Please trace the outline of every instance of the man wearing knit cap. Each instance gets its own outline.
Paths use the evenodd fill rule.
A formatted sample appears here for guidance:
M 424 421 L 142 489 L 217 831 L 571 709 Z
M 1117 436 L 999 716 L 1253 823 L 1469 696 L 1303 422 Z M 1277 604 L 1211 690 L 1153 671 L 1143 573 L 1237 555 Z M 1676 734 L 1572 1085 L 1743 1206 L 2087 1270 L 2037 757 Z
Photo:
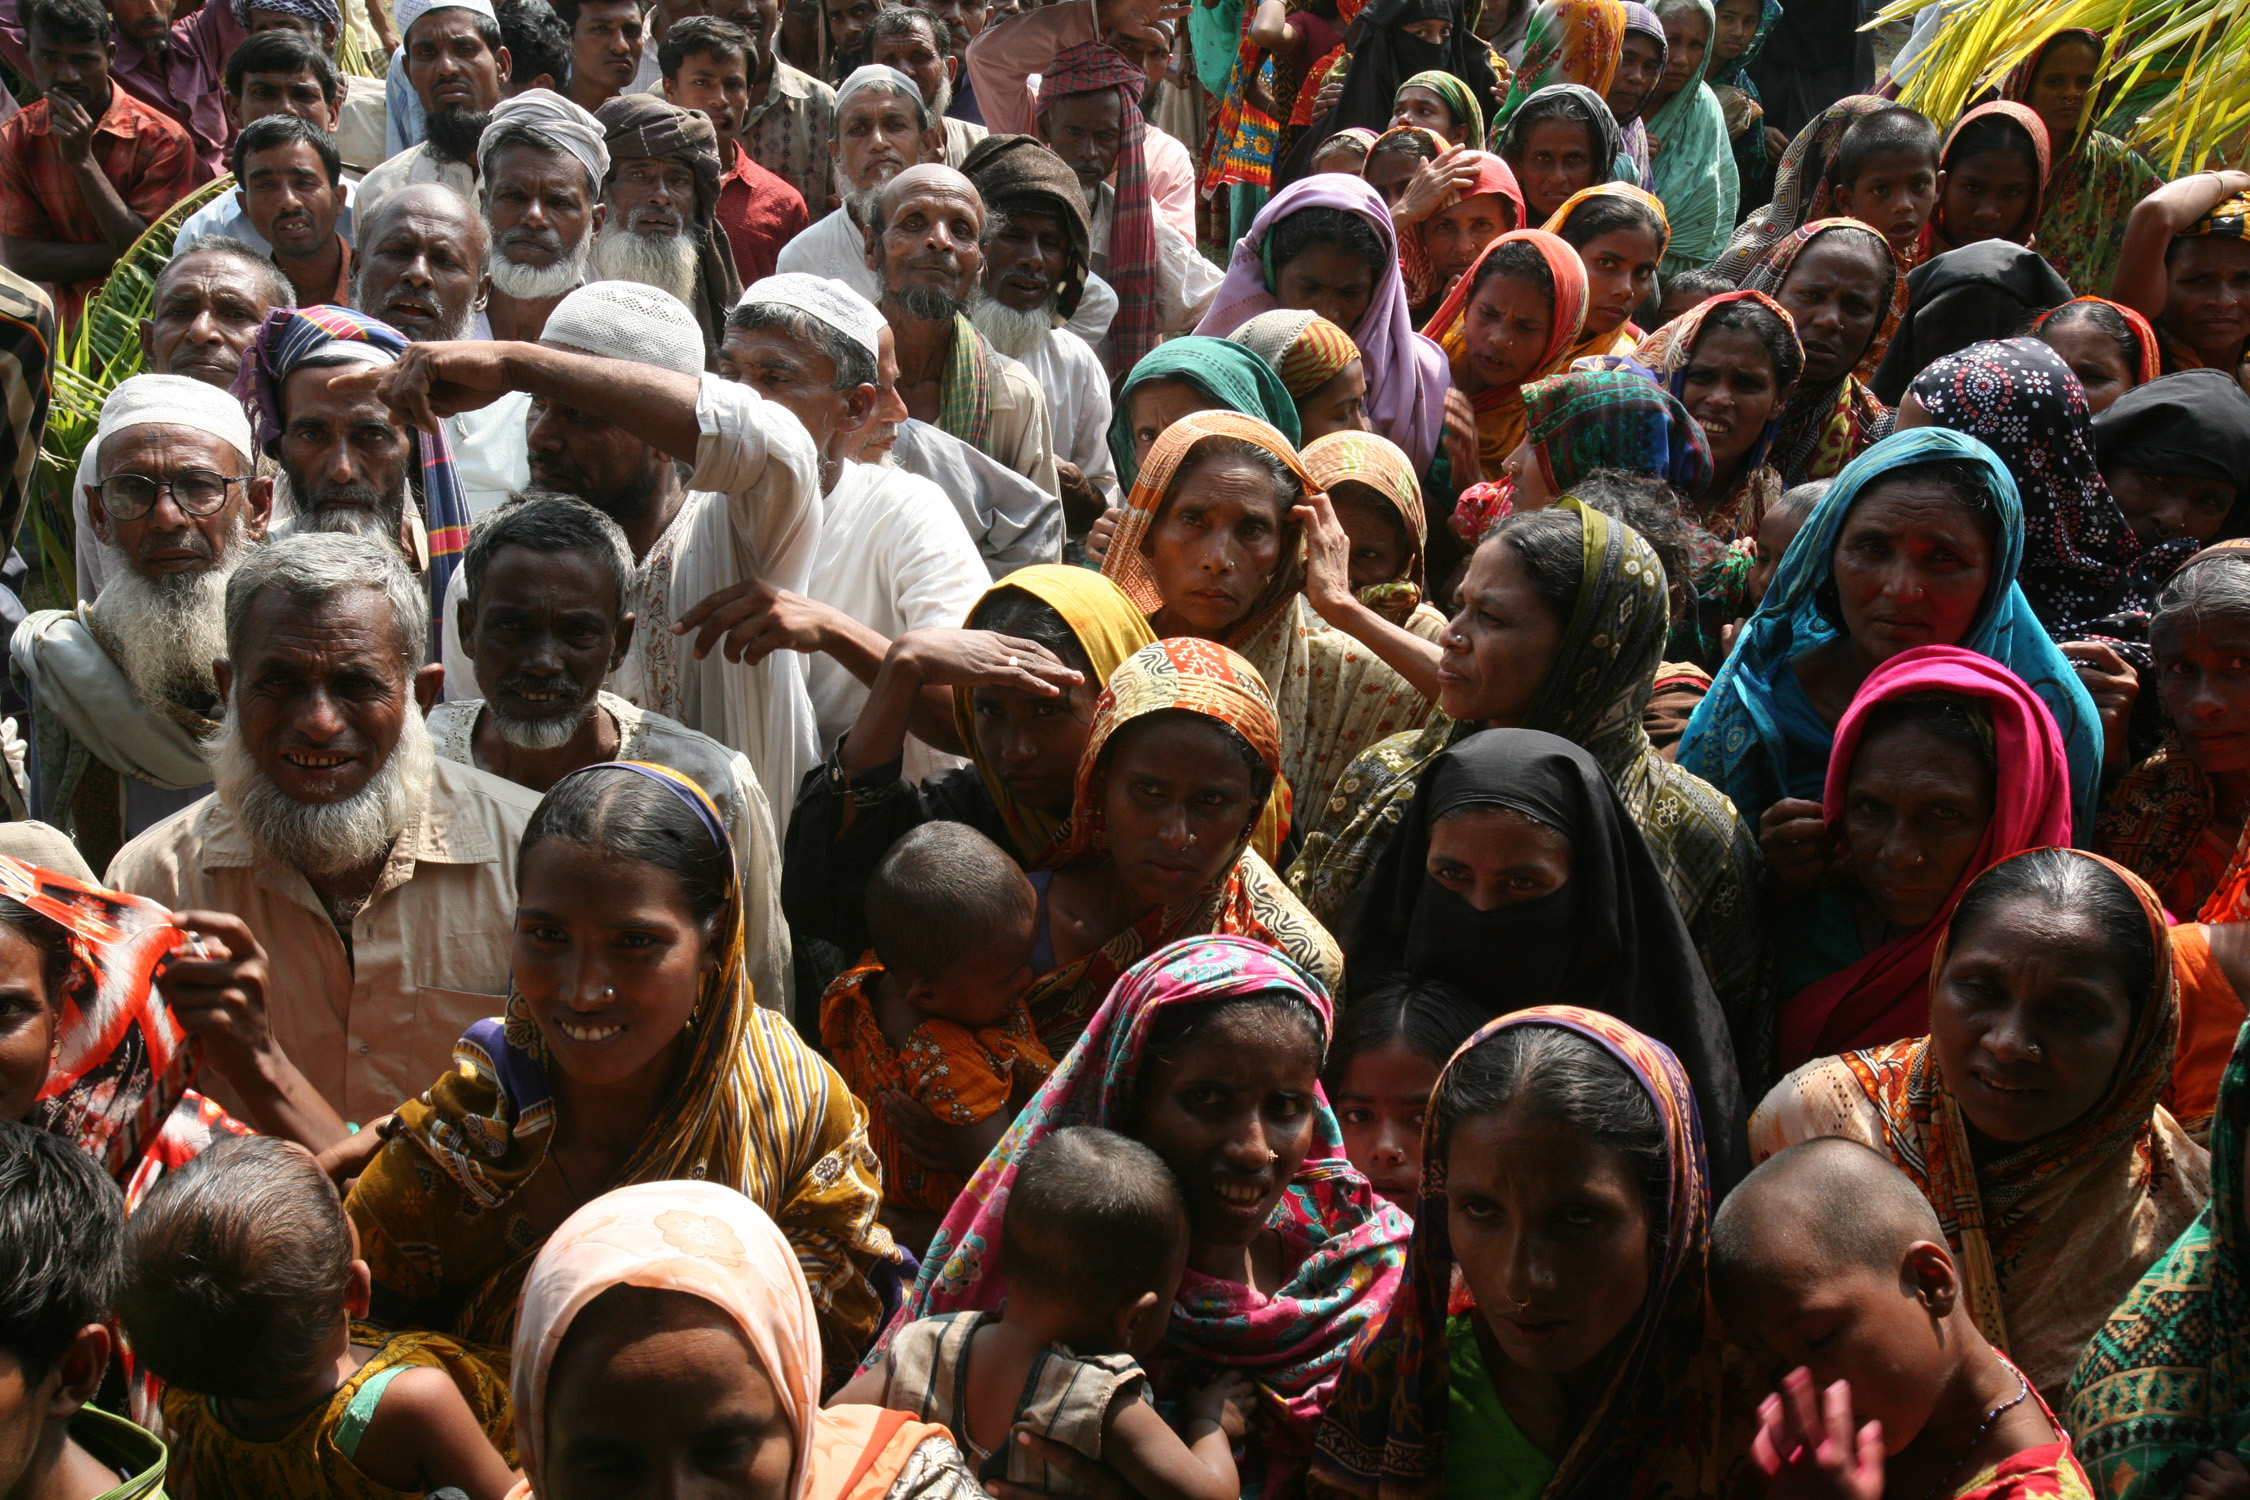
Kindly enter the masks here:
M 667 715 L 747 755 L 772 806 L 791 807 L 800 777 L 817 761 L 813 714 L 802 668 L 790 655 L 739 665 L 716 653 L 699 659 L 673 629 L 684 610 L 745 578 L 800 595 L 809 587 L 823 513 L 819 455 L 797 416 L 751 389 L 705 374 L 702 335 L 688 309 L 666 294 L 629 282 L 594 282 L 567 295 L 550 316 L 539 344 L 480 341 L 413 344 L 394 367 L 369 377 L 398 422 L 421 425 L 521 390 L 535 401 L 529 436 L 533 484 L 584 500 L 617 521 L 642 568 L 632 610 L 639 620 L 627 660 L 612 677 L 613 691 L 639 706 Z M 444 608 L 448 673 L 465 696 L 475 678 L 454 637 L 458 588 Z M 692 465 L 692 478 L 683 485 L 678 464 Z
M 504 100 L 493 112 L 478 145 L 480 211 L 490 240 L 488 324 L 492 338 L 536 341 L 553 306 L 587 279 L 595 232 L 602 222 L 601 197 L 611 162 L 600 125 L 592 115 L 552 90 L 533 89 Z
M 225 654 L 223 608 L 227 578 L 265 529 L 272 503 L 272 482 L 257 476 L 250 425 L 241 403 L 225 390 L 177 375 L 147 374 L 123 381 L 104 404 L 93 445 L 95 468 L 86 500 L 92 533 L 106 558 L 108 581 L 97 598 L 74 609 L 35 612 L 17 628 L 12 659 L 34 694 L 34 815 L 71 834 L 90 863 L 102 868 L 126 840 L 205 794 L 211 779 L 201 743 L 219 717 L 213 664 Z
M 1106 506 L 1122 503 L 1106 439 L 1112 410 L 1109 377 L 1093 347 L 1064 323 L 1077 310 L 1089 271 L 1087 214 L 1074 173 L 1052 150 L 1028 136 L 995 136 L 974 147 L 964 169 L 985 202 L 984 270 L 971 302 L 971 319 L 997 350 L 1021 362 L 1047 398 L 1063 495 L 1074 511 L 1072 530 L 1082 534 Z
M 611 160 L 593 252 L 593 270 L 600 278 L 637 282 L 668 292 L 693 311 L 709 348 L 718 345 L 726 315 L 741 291 L 730 242 L 714 221 L 721 173 L 715 131 L 707 117 L 648 95 L 623 95 L 606 102 L 597 115 Z
M 702 627 L 698 647 L 727 631 L 727 653 L 753 660 L 777 649 L 805 653 L 821 746 L 832 746 L 856 718 L 893 639 L 913 629 L 958 626 L 988 586 L 988 573 L 948 495 L 927 480 L 892 467 L 846 461 L 845 447 L 872 416 L 878 397 L 878 363 L 892 332 L 872 304 L 837 280 L 785 273 L 751 286 L 729 316 L 719 373 L 794 411 L 820 451 L 826 512 L 806 598 L 750 581 L 687 616 Z M 917 781 L 954 763 L 912 740 L 904 774 Z
M 837 175 L 849 189 L 844 203 L 785 246 L 776 262 L 779 273 L 834 277 L 872 303 L 881 296 L 877 272 L 866 264 L 864 224 L 872 209 L 872 193 L 908 167 L 940 159 L 943 147 L 935 116 L 914 81 L 895 69 L 871 64 L 852 72 L 837 89 L 836 131 L 830 147 Z
M 877 192 L 865 257 L 882 281 L 881 309 L 895 335 L 900 369 L 899 391 L 911 416 L 928 421 L 1036 483 L 1049 494 L 1059 494 L 1048 413 L 1042 393 L 1022 366 L 995 351 L 964 313 L 981 273 L 984 208 L 975 188 L 962 173 L 926 163 L 904 170 Z
M 409 183 L 441 182 L 473 202 L 476 185 L 476 151 L 481 134 L 499 101 L 511 64 L 490 0 L 450 0 L 435 6 L 424 0 L 400 0 L 395 9 L 405 41 L 401 53 L 405 77 L 425 114 L 425 138 L 381 163 L 361 181 L 356 212 L 369 215 L 384 196 Z

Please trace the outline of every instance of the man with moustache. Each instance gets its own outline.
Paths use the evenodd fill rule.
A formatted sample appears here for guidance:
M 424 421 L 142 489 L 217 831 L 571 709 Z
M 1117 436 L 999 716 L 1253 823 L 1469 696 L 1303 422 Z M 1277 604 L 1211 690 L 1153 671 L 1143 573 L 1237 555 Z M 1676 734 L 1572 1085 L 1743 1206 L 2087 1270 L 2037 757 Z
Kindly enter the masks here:
M 456 194 L 435 183 L 405 188 L 380 204 L 369 221 L 365 252 L 358 258 L 352 306 L 397 330 L 409 342 L 488 336 L 484 314 L 478 310 L 478 266 L 485 265 L 485 225 Z M 444 420 L 443 427 L 469 517 L 479 516 L 501 504 L 530 481 L 525 435 L 529 401 L 520 395 Z
M 986 125 L 949 115 L 962 65 L 959 56 L 946 52 L 944 26 L 927 12 L 893 5 L 879 12 L 868 32 L 868 61 L 898 69 L 914 79 L 931 108 L 941 116 L 945 135 L 945 164 L 959 168 L 969 149 L 989 134 Z
M 232 158 L 237 186 L 235 196 L 261 236 L 272 246 L 271 257 L 292 286 L 292 304 L 338 302 L 348 297 L 352 267 L 351 245 L 338 230 L 342 199 L 341 160 L 327 132 L 292 115 L 278 114 L 253 123 L 236 140 Z
M 290 286 L 273 264 L 249 245 L 214 235 L 175 256 L 158 274 L 150 298 L 149 315 L 139 322 L 140 343 L 146 372 L 182 376 L 225 390 L 234 385 L 244 355 L 271 309 L 291 302 Z M 71 487 L 75 526 L 76 598 L 95 599 L 108 580 L 108 560 L 92 527 L 86 493 L 97 481 L 98 444 L 87 445 Z
M 602 128 L 592 115 L 552 90 L 534 89 L 506 100 L 496 109 L 479 143 L 481 217 L 489 238 L 487 326 L 491 338 L 536 341 L 553 306 L 587 279 L 595 232 L 603 222 L 602 187 L 611 167 Z
M 447 0 L 434 6 L 425 0 L 399 0 L 396 10 L 404 41 L 400 55 L 406 80 L 425 113 L 425 136 L 370 171 L 360 184 L 358 202 L 363 213 L 400 188 L 414 183 L 440 182 L 468 199 L 476 187 L 476 151 L 481 134 L 499 101 L 512 64 L 490 0 Z
M 866 261 L 882 280 L 880 307 L 896 338 L 900 395 L 909 413 L 986 453 L 1051 494 L 1059 494 L 1048 411 L 1042 392 L 1021 365 L 994 350 L 964 312 L 981 275 L 984 207 L 973 185 L 959 171 L 926 163 L 902 171 L 879 191 L 866 245 Z
M 104 404 L 94 442 L 95 477 L 87 495 L 91 534 L 107 559 L 108 584 L 90 604 L 34 613 L 18 627 L 11 646 L 15 668 L 33 696 L 33 814 L 71 835 L 91 865 L 101 867 L 127 839 L 205 795 L 211 781 L 203 743 L 216 728 L 218 707 L 213 665 L 224 653 L 223 604 L 226 580 L 264 530 L 272 504 L 272 481 L 256 476 L 251 429 L 239 401 L 226 391 L 179 375 L 143 374 L 122 382 Z
M 741 290 L 730 242 L 714 221 L 721 177 L 716 133 L 708 117 L 649 95 L 625 95 L 608 101 L 597 114 L 611 162 L 603 189 L 602 218 L 594 232 L 593 269 L 601 279 L 638 282 L 670 293 L 694 313 L 709 349 L 718 346 L 727 314 Z
M 636 622 L 630 607 L 638 574 L 629 545 L 616 523 L 580 499 L 530 491 L 480 521 L 464 554 L 456 624 L 460 649 L 474 665 L 473 693 L 434 708 L 428 721 L 437 753 L 542 793 L 570 772 L 601 761 L 628 760 L 661 764 L 686 775 L 711 796 L 733 838 L 743 890 L 749 972 L 758 996 L 786 1011 L 792 976 L 789 933 L 779 905 L 776 824 L 747 758 L 664 715 L 638 707 L 604 687 L 629 650 Z
M 836 131 L 830 146 L 836 173 L 849 189 L 845 202 L 784 247 L 776 261 L 777 273 L 834 277 L 871 302 L 880 296 L 880 274 L 865 261 L 865 225 L 872 213 L 873 193 L 907 167 L 939 160 L 941 149 L 936 117 L 913 79 L 887 66 L 869 65 L 856 70 L 837 88 Z
M 224 715 L 211 750 L 215 793 L 144 832 L 110 862 L 105 883 L 179 909 L 226 914 L 241 924 L 236 934 L 217 928 L 223 951 L 196 955 L 235 992 L 225 1046 L 206 1038 L 218 1080 L 212 1094 L 241 1120 L 318 1148 L 342 1139 L 345 1121 L 373 1122 L 448 1070 L 453 1044 L 468 1024 L 505 1008 L 513 920 L 516 850 L 538 796 L 521 787 L 435 756 L 422 714 L 436 701 L 441 670 L 425 664 L 428 622 L 421 588 L 389 546 L 367 537 L 321 533 L 288 536 L 254 551 L 227 582 L 223 659 L 215 676 Z
M 565 90 L 572 101 L 590 113 L 628 89 L 639 70 L 645 45 L 642 10 L 636 0 L 555 0 L 553 7 L 558 18 L 571 29 L 572 49 Z
M 225 88 L 229 115 L 238 131 L 270 115 L 290 114 L 335 136 L 341 125 L 344 85 L 329 56 L 301 32 L 277 29 L 258 33 L 245 41 L 228 61 Z M 174 241 L 174 255 L 213 235 L 236 239 L 265 254 L 273 248 L 258 231 L 233 193 L 223 192 L 187 217 Z M 346 168 L 336 226 L 347 242 L 352 241 L 356 175 L 341 138 L 336 146 Z

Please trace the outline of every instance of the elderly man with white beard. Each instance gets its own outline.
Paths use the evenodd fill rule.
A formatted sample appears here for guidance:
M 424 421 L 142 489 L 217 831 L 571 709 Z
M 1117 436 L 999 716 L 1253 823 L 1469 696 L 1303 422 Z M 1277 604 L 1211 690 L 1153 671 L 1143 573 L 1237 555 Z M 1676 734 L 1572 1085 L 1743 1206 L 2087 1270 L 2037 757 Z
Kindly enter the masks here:
M 487 330 L 495 339 L 536 341 L 553 306 L 587 279 L 595 235 L 603 223 L 602 187 L 611 166 L 601 126 L 590 113 L 552 90 L 532 89 L 499 103 L 479 141 L 480 211 L 489 236 Z
M 779 649 L 807 654 L 809 687 L 823 749 L 833 745 L 855 721 L 893 639 L 915 629 L 959 627 L 990 583 L 986 568 L 947 495 L 928 480 L 892 467 L 848 461 L 847 452 L 872 415 L 878 398 L 878 360 L 891 331 L 874 305 L 838 281 L 787 273 L 754 284 L 730 316 L 719 371 L 796 414 L 820 453 L 825 516 L 810 582 L 800 596 L 751 580 L 721 592 L 682 617 L 682 625 L 701 628 L 693 647 L 708 652 L 723 632 L 729 658 L 754 662 Z M 916 781 L 957 764 L 918 739 L 908 744 L 905 775 Z M 959 749 L 941 716 L 939 745 Z
M 676 299 L 646 286 L 607 280 L 579 288 L 556 307 L 538 344 L 473 341 L 408 346 L 395 367 L 360 377 L 402 423 L 423 424 L 521 390 L 534 398 L 529 440 L 533 481 L 542 490 L 573 495 L 608 515 L 624 532 L 642 572 L 631 608 L 639 620 L 631 649 L 610 685 L 622 698 L 670 717 L 746 755 L 772 807 L 793 807 L 796 787 L 819 755 L 803 665 L 790 655 L 748 665 L 695 656 L 674 625 L 698 601 L 748 578 L 800 595 L 809 587 L 824 514 L 819 456 L 802 423 L 782 405 L 704 371 L 704 350 L 694 318 Z M 447 672 L 464 684 L 474 677 L 458 641 L 459 582 L 445 603 Z
M 928 107 L 916 82 L 905 74 L 888 66 L 868 65 L 855 70 L 837 87 L 835 128 L 828 147 L 845 198 L 842 205 L 807 228 L 782 249 L 776 261 L 777 273 L 834 277 L 871 303 L 880 296 L 879 274 L 864 262 L 865 224 L 871 215 L 872 193 L 907 167 L 944 160 L 944 143 L 936 112 Z
M 222 951 L 195 956 L 224 971 L 206 990 L 231 1016 L 214 1096 L 240 1119 L 318 1148 L 342 1139 L 344 1121 L 374 1121 L 448 1069 L 453 1044 L 469 1024 L 506 1006 L 517 846 L 538 797 L 522 787 L 436 757 L 422 715 L 436 700 L 441 669 L 425 665 L 427 622 L 420 588 L 391 548 L 366 537 L 319 533 L 287 537 L 252 552 L 227 582 L 224 657 L 215 675 L 225 714 L 211 752 L 216 792 L 132 840 L 108 867 L 107 883 L 177 910 L 219 913 Z M 333 1111 L 318 1120 L 276 1098 L 276 1060 L 287 1059 Z
M 104 404 L 94 444 L 95 466 L 86 497 L 91 532 L 104 554 L 107 583 L 91 605 L 32 613 L 15 631 L 11 655 L 34 700 L 33 815 L 71 834 L 90 864 L 99 869 L 125 841 L 206 794 L 211 778 L 203 744 L 215 729 L 219 702 L 212 665 L 224 655 L 223 604 L 227 578 L 265 529 L 272 502 L 272 481 L 256 476 L 250 425 L 239 401 L 222 389 L 176 375 L 146 374 L 123 381 Z
M 694 313 L 708 349 L 717 348 L 725 318 L 741 291 L 730 239 L 715 220 L 722 175 L 716 132 L 708 117 L 644 93 L 611 98 L 596 115 L 611 162 L 603 190 L 603 218 L 594 233 L 593 267 L 600 278 L 638 282 L 670 293 Z

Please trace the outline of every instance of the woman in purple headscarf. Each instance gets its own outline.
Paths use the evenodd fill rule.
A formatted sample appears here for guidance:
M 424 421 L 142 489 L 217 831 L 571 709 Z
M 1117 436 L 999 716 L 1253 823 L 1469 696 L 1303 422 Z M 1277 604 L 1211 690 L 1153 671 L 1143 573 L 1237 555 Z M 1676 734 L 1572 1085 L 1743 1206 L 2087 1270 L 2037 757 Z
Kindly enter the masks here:
M 1226 277 L 1196 334 L 1225 337 L 1257 314 L 1277 308 L 1309 310 L 1348 330 L 1362 354 L 1367 385 L 1365 411 L 1371 429 L 1403 448 L 1418 472 L 1426 471 L 1440 447 L 1450 371 L 1439 345 L 1414 331 L 1392 223 L 1381 196 L 1363 180 L 1338 174 L 1321 174 L 1299 180 L 1274 195 L 1236 245 Z

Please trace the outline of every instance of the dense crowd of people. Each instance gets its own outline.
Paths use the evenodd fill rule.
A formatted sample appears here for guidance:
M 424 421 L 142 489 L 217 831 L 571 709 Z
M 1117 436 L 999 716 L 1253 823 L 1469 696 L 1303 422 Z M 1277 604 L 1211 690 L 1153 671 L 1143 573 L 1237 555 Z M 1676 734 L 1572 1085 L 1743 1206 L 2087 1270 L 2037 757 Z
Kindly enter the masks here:
M 2250 172 L 2162 176 L 2138 150 L 2153 87 L 2095 31 L 2027 32 L 1954 120 L 1900 102 L 1946 47 L 2037 23 L 1991 0 L 1935 6 L 1879 77 L 1854 4 L 1773 0 L 0 0 L 0 538 L 11 643 L 0 766 L 0 1487 L 4 1500 L 624 1500 L 1293 1500 L 2250 1500 Z

